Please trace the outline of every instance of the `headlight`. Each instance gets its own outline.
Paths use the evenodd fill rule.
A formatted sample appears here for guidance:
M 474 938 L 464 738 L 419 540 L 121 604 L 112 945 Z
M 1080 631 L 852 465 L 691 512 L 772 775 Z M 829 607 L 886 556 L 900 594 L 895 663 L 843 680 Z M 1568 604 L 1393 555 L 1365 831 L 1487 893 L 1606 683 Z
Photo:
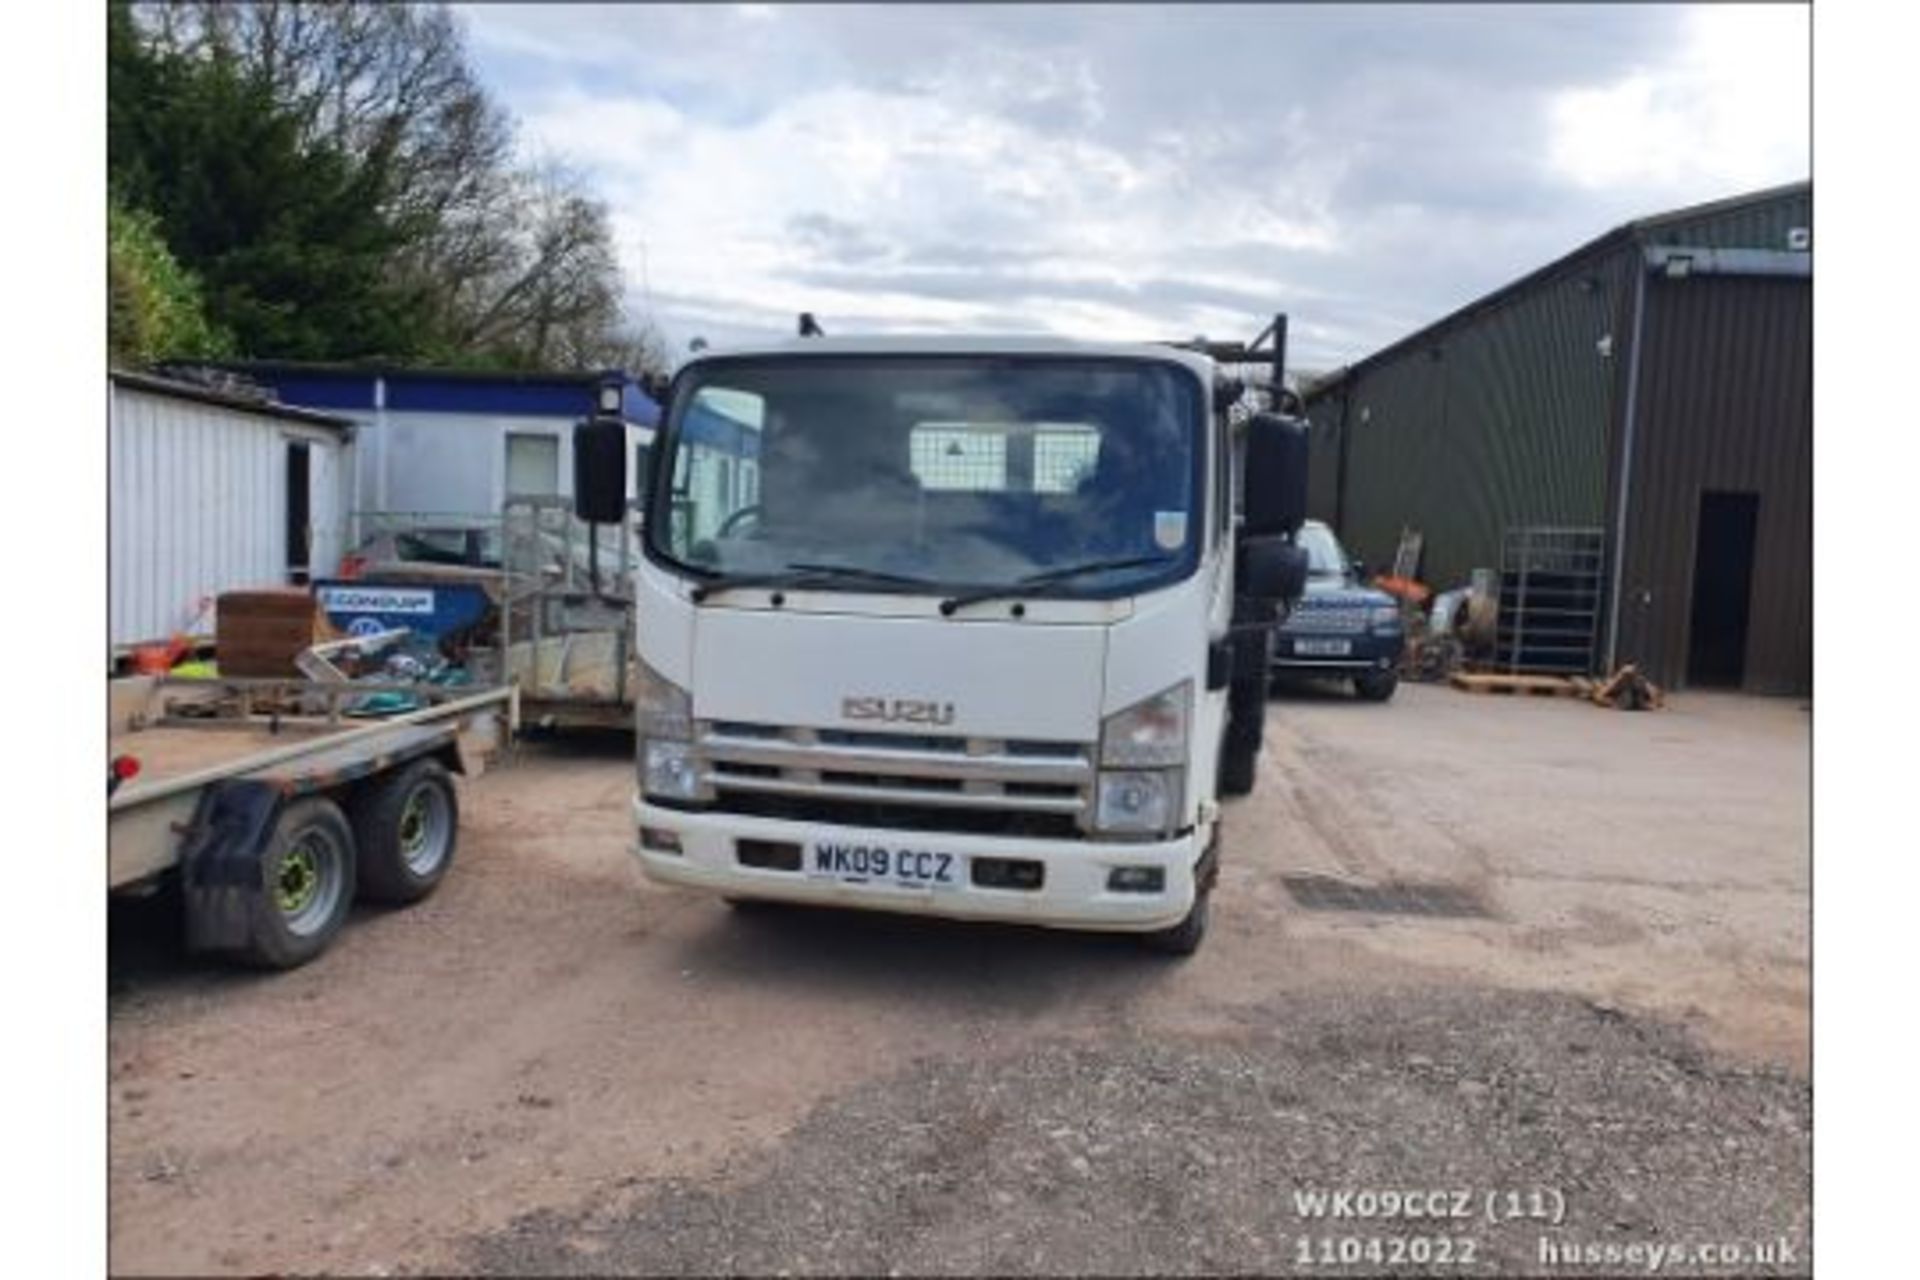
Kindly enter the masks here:
M 1100 772 L 1097 784 L 1095 824 L 1099 830 L 1109 832 L 1159 833 L 1169 829 L 1177 805 L 1178 771 L 1125 770 Z
M 1368 626 L 1373 629 L 1393 629 L 1401 626 L 1401 615 L 1398 605 L 1376 605 L 1368 607 Z
M 640 782 L 643 795 L 678 800 L 700 799 L 700 773 L 693 745 L 693 723 L 690 694 L 641 661 L 638 665 L 636 695 Z
M 687 691 L 667 680 L 644 662 L 639 662 L 636 698 L 638 713 L 637 732 L 647 740 L 690 742 L 692 738 L 691 700 Z
M 1107 717 L 1102 724 L 1100 762 L 1106 768 L 1168 767 L 1186 764 L 1187 743 L 1192 691 L 1191 681 L 1186 681 Z
M 646 795 L 672 799 L 689 800 L 698 798 L 700 787 L 699 773 L 690 743 L 647 739 L 643 744 L 642 789 Z

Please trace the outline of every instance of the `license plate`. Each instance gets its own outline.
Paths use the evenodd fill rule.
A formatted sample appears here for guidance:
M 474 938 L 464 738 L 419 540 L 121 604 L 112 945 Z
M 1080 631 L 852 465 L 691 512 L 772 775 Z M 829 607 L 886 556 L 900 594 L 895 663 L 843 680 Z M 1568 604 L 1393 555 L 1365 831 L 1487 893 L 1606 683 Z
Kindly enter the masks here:
M 955 888 L 961 883 L 962 859 L 957 855 L 940 851 L 853 842 L 819 841 L 809 846 L 806 869 L 808 876 L 853 884 L 882 885 L 919 890 Z
M 1351 651 L 1351 642 L 1347 640 L 1303 638 L 1293 640 L 1294 654 L 1302 656 L 1348 656 Z

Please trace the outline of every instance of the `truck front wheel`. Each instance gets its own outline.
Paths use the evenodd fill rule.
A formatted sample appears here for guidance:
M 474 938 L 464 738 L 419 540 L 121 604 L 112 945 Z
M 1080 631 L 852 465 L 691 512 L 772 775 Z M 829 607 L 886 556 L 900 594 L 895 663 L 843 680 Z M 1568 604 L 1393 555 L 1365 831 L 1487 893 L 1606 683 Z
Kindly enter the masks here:
M 1239 797 L 1248 795 L 1255 789 L 1257 774 L 1257 748 L 1228 741 L 1224 744 L 1218 761 L 1217 794 L 1223 797 Z
M 354 805 L 354 824 L 358 847 L 358 871 L 362 896 L 371 901 L 399 905 L 416 902 L 431 893 L 450 868 L 455 850 L 458 826 L 458 801 L 449 773 L 438 761 L 421 758 L 390 775 L 376 780 Z
M 252 896 L 249 936 L 241 958 L 260 967 L 287 969 L 306 963 L 326 948 L 344 925 L 355 893 L 355 843 L 352 829 L 339 807 L 329 799 L 313 797 L 286 806 L 276 822 L 261 861 L 261 890 Z
M 1174 926 L 1142 935 L 1142 942 L 1150 949 L 1163 954 L 1181 957 L 1190 956 L 1199 949 L 1207 930 L 1211 892 L 1211 885 L 1197 888 L 1192 905 L 1184 918 Z

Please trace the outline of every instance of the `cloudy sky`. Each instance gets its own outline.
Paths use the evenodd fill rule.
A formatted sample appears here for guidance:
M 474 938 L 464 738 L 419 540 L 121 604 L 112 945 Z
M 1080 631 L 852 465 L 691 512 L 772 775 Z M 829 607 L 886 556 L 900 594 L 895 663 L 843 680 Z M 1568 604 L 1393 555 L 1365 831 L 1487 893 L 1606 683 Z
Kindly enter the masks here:
M 638 310 L 650 311 L 678 353 L 695 334 L 716 343 L 789 333 L 798 310 L 816 311 L 830 331 L 1047 332 L 1105 338 L 1250 337 L 1277 308 L 1290 312 L 1296 365 L 1320 369 L 1355 359 L 1627 219 L 1809 175 L 1808 9 L 1798 6 L 796 7 L 474 6 L 464 10 L 475 61 L 520 122 L 523 147 L 581 168 L 610 204 Z

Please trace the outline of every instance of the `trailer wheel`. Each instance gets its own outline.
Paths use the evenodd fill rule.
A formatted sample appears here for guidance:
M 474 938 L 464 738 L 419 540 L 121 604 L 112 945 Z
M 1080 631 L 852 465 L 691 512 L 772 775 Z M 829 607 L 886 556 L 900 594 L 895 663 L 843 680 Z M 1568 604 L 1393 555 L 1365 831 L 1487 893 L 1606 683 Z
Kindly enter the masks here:
M 352 807 L 358 847 L 358 878 L 363 899 L 394 905 L 410 904 L 430 895 L 451 866 L 456 848 L 458 827 L 458 801 L 448 770 L 433 759 L 421 759 L 371 784 Z
M 302 965 L 324 951 L 344 925 L 353 900 L 356 876 L 354 833 L 340 807 L 326 798 L 313 797 L 288 805 L 277 819 L 261 862 L 261 890 L 251 896 L 249 937 L 240 955 L 248 962 L 263 967 L 285 969 Z

